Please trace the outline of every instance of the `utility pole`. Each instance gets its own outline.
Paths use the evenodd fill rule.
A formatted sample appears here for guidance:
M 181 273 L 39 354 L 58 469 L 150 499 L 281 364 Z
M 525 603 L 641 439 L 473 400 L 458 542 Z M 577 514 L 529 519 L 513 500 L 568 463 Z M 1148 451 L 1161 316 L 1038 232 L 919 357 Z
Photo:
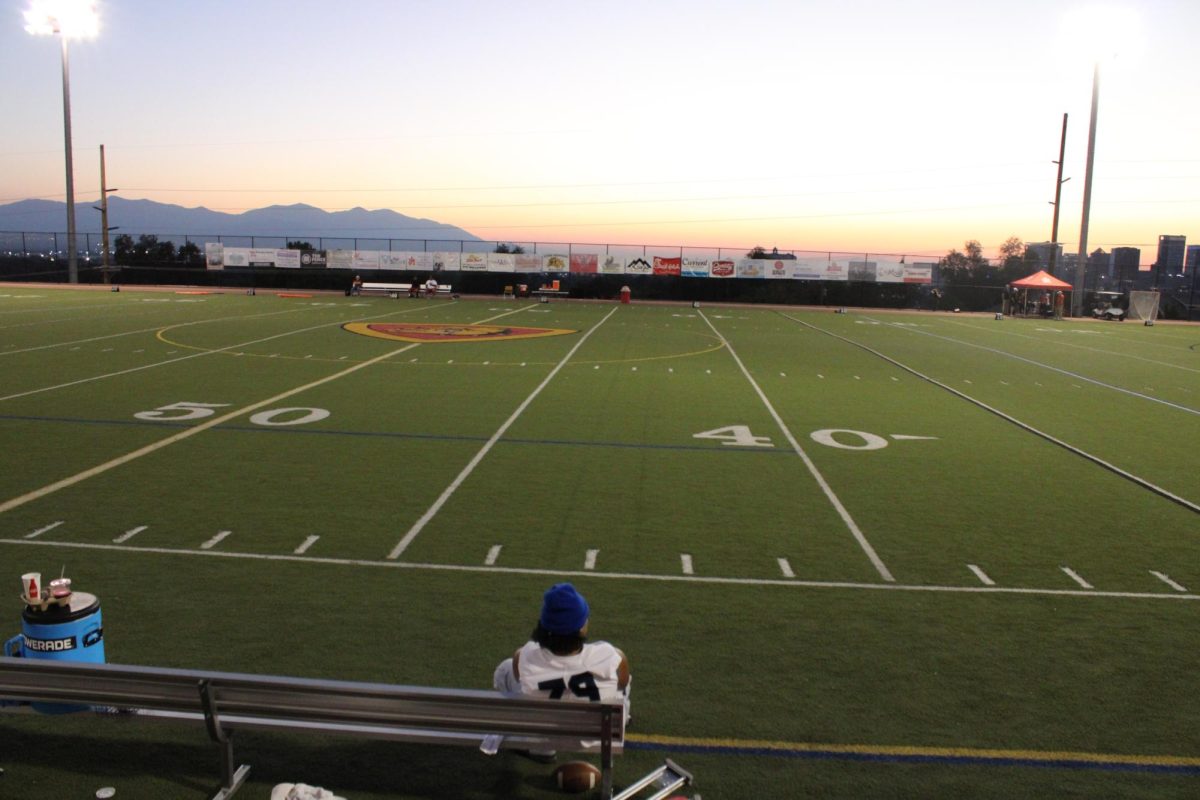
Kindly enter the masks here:
M 108 213 L 107 194 L 119 190 L 106 188 L 105 158 L 104 145 L 99 146 L 100 154 L 101 205 L 98 209 L 101 213 L 102 245 L 102 272 L 104 284 L 111 284 L 110 259 L 110 252 L 109 231 L 118 229 L 118 227 L 108 227 Z
M 1056 185 L 1055 198 L 1052 203 L 1054 210 L 1052 226 L 1051 247 L 1049 259 L 1049 274 L 1054 275 L 1058 241 L 1059 216 L 1062 184 L 1071 179 L 1069 178 L 1063 179 L 1063 167 L 1065 152 L 1065 146 L 1067 130 L 1068 114 L 1064 112 L 1063 116 L 1059 158 L 1054 163 L 1058 165 Z

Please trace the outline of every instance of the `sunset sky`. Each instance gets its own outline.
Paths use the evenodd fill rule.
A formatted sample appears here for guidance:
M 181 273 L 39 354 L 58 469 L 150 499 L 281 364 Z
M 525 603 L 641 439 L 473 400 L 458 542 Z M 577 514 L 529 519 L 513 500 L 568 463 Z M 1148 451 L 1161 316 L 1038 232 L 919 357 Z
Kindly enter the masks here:
M 94 201 L 99 191 L 98 145 L 106 144 L 108 181 L 123 196 L 236 213 L 273 204 L 307 203 L 324 209 L 385 208 L 462 227 L 483 238 L 522 242 L 637 243 L 937 255 L 977 238 L 989 254 L 1010 235 L 1032 242 L 1049 240 L 1062 114 L 1070 114 L 1059 239 L 1069 253 L 1078 249 L 1093 61 L 1103 58 L 1090 248 L 1137 245 L 1151 261 L 1159 234 L 1181 234 L 1200 244 L 1200 1 L 1147 0 L 1104 6 L 1055 0 L 761 1 L 464 2 L 212 0 L 102 0 L 100 35 L 71 43 L 71 100 L 78 201 Z M 26 0 L 0 0 L 0 81 L 5 121 L 0 126 L 0 204 L 28 198 L 65 199 L 60 54 L 57 39 L 24 32 Z M 1107 46 L 1083 24 L 1114 17 L 1120 32 Z

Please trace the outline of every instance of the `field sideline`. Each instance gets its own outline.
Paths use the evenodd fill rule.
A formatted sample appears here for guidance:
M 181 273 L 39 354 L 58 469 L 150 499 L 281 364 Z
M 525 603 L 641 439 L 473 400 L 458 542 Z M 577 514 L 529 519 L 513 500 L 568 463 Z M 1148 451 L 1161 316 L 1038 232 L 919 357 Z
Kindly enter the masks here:
M 493 665 L 527 636 L 546 585 L 572 579 L 593 605 L 593 632 L 629 652 L 636 680 L 629 750 L 618 763 L 618 785 L 650 769 L 665 753 L 696 772 L 704 797 L 1194 796 L 1200 771 L 1194 667 L 1200 594 L 1200 326 L 1123 324 L 831 309 L 370 298 L 83 291 L 0 285 L 0 552 L 11 573 L 66 568 L 78 587 L 102 598 L 109 661 L 466 687 L 487 687 Z M 0 755 L 6 785 L 49 797 L 114 785 L 123 797 L 203 797 L 213 774 L 204 732 L 161 727 L 143 757 L 121 754 L 149 731 L 85 719 L 0 716 Z M 546 768 L 503 755 L 250 736 L 239 747 L 261 795 L 274 782 L 304 780 L 358 798 L 555 797 Z M 490 327 L 555 334 L 505 340 Z M 465 341 L 395 339 L 454 331 Z M 7 638 L 20 627 L 14 602 Z

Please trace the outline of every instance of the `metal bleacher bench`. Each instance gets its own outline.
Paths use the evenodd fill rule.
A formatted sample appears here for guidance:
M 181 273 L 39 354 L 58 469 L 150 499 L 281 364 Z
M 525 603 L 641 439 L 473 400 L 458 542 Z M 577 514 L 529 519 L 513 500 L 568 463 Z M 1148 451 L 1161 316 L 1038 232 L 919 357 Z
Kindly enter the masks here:
M 403 294 L 407 295 L 411 287 L 412 283 L 398 283 L 364 282 L 360 289 L 360 293 L 382 293 L 387 294 L 393 297 L 398 297 Z M 451 285 L 439 285 L 437 288 L 437 295 L 447 295 L 451 294 Z M 420 285 L 420 290 L 423 295 L 425 292 L 424 285 Z
M 505 697 L 493 691 L 434 688 L 222 672 L 0 657 L 0 710 L 29 710 L 27 703 L 79 704 L 107 716 L 136 719 L 143 717 L 203 723 L 221 751 L 221 785 L 213 800 L 231 797 L 245 781 L 250 766 L 235 764 L 231 736 L 237 730 L 299 731 L 479 748 L 486 736 L 502 735 L 501 748 L 600 753 L 601 763 L 601 798 L 613 799 L 613 756 L 624 748 L 624 711 L 621 703 L 588 703 Z M 615 799 L 630 798 L 647 785 L 657 792 L 652 800 L 691 782 L 691 776 L 668 760 L 665 765 L 628 788 Z

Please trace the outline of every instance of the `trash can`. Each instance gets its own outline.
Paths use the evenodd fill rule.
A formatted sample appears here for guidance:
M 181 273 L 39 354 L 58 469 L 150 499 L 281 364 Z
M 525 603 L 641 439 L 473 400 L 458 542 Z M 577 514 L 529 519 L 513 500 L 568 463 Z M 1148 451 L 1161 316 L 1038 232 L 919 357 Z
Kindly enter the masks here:
M 623 286 L 620 290 L 620 302 L 623 304 L 631 304 L 631 290 L 629 286 Z

